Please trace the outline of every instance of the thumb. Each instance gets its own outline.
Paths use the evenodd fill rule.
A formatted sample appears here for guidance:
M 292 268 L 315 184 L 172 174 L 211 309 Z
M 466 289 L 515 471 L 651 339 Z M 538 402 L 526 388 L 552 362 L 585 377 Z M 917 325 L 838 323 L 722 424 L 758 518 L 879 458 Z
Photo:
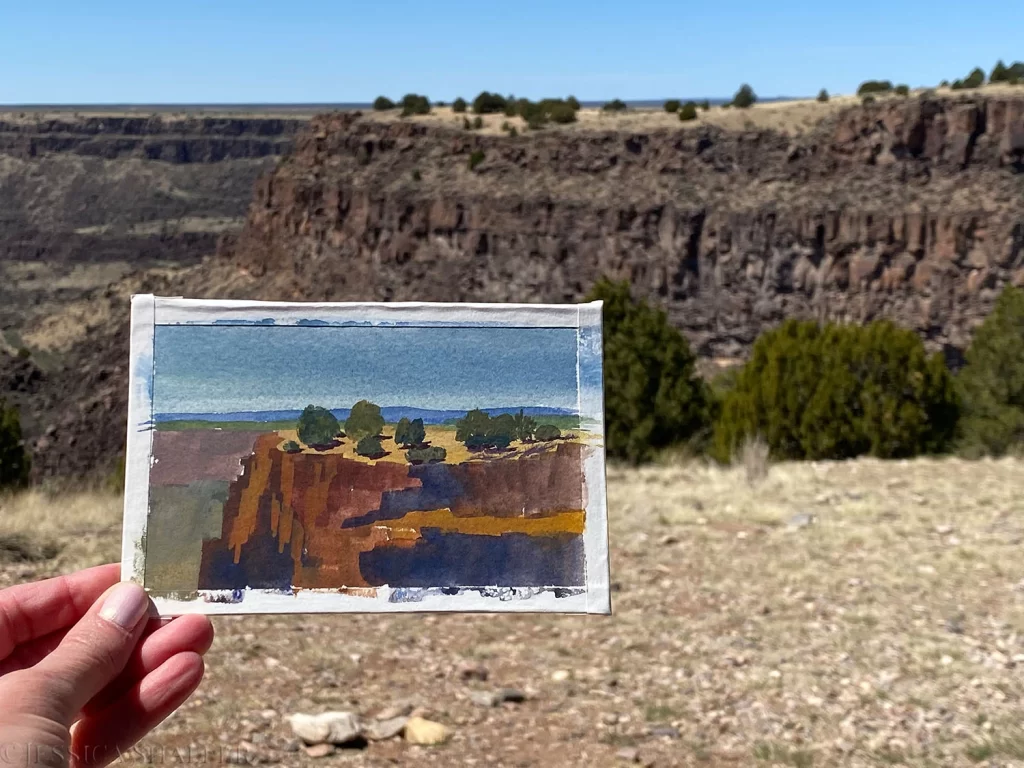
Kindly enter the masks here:
M 145 628 L 149 602 L 148 594 L 138 585 L 130 582 L 122 582 L 111 587 L 64 637 L 56 649 L 36 666 L 36 671 L 47 679 L 52 702 L 61 722 L 71 724 L 85 705 L 124 670 Z

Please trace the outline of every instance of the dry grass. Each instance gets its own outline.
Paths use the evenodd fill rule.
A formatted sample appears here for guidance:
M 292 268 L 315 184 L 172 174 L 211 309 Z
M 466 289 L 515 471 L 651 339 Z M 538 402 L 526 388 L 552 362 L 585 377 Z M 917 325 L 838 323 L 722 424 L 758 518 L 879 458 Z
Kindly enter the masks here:
M 723 469 L 697 462 L 639 469 L 609 467 L 614 616 L 610 618 L 553 616 L 429 616 L 247 617 L 217 620 L 218 639 L 209 657 L 209 676 L 194 700 L 147 742 L 149 748 L 198 745 L 208 750 L 235 749 L 275 764 L 297 764 L 306 758 L 288 750 L 287 712 L 346 709 L 369 713 L 402 699 L 413 699 L 456 730 L 451 743 L 435 750 L 387 742 L 327 760 L 352 765 L 614 766 L 618 749 L 634 745 L 654 765 L 949 766 L 1024 765 L 1024 558 L 1024 463 L 1018 460 L 971 462 L 952 460 L 776 464 L 758 485 L 748 484 L 744 467 Z M 7 583 L 116 555 L 118 502 L 106 496 L 67 497 L 60 502 L 35 494 L 4 504 L 5 528 L 66 537 L 57 563 L 0 566 Z M 471 689 L 513 686 L 529 694 L 526 703 L 483 710 L 468 699 Z M 456 670 L 466 662 L 481 663 L 491 671 L 487 683 L 463 681 Z M 95 550 L 71 558 L 90 536 Z M 816 521 L 812 525 L 790 526 L 795 515 Z

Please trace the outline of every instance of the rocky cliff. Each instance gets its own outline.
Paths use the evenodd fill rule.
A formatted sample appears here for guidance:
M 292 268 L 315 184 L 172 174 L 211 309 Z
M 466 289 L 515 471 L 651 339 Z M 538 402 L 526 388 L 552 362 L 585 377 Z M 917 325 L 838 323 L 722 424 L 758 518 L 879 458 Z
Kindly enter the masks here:
M 858 321 L 887 316 L 956 354 L 1005 282 L 1024 279 L 1024 94 L 936 99 L 927 96 L 854 107 L 823 121 L 816 129 L 797 139 L 768 131 L 729 133 L 709 127 L 627 133 L 560 128 L 509 139 L 416 122 L 384 123 L 347 113 L 318 117 L 301 137 L 288 161 L 258 182 L 246 224 L 237 242 L 220 253 L 281 295 L 321 299 L 575 301 L 602 275 L 629 279 L 637 292 L 663 305 L 705 357 L 739 357 L 762 329 L 792 315 Z
M 23 321 L 30 361 L 0 354 L 0 381 L 24 415 L 37 474 L 77 474 L 112 465 L 123 445 L 129 292 L 267 299 L 374 299 L 574 301 L 601 275 L 630 279 L 636 293 L 663 305 L 705 358 L 741 358 L 758 333 L 789 315 L 859 321 L 886 316 L 916 331 L 955 361 L 1004 283 L 1024 280 L 1024 91 L 941 98 L 912 97 L 833 112 L 799 137 L 766 130 L 727 131 L 703 124 L 656 130 L 610 130 L 615 118 L 589 123 L 511 137 L 470 132 L 435 121 L 380 121 L 351 113 L 319 116 L 295 140 L 293 152 L 272 169 L 273 157 L 200 165 L 128 158 L 112 160 L 65 153 L 18 159 L 0 157 L 0 163 L 126 163 L 121 169 L 141 168 L 135 193 L 110 179 L 102 189 L 111 205 L 132 211 L 137 199 L 163 195 L 171 172 L 213 168 L 207 199 L 173 181 L 167 197 L 193 205 L 237 189 L 223 169 L 257 175 L 246 163 L 268 163 L 237 239 L 226 229 L 217 256 L 187 269 L 139 272 L 74 304 L 61 288 L 61 310 Z M 33 217 L 58 209 L 76 227 L 89 215 L 87 204 L 67 205 L 64 190 L 93 183 L 84 164 L 67 184 L 51 173 L 23 209 Z M 34 350 L 43 343 L 57 343 L 59 358 L 52 365 Z M 17 296 L 30 296 L 28 279 L 6 283 Z M 55 248 L 71 224 L 53 227 Z M 0 202 L 17 185 L 0 181 Z M 33 312 L 47 305 L 32 297 Z

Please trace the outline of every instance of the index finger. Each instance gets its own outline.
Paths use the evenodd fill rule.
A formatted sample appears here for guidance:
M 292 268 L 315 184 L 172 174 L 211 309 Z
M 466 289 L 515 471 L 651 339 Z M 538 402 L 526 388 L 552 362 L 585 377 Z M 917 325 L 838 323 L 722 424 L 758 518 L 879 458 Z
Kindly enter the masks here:
M 39 582 L 19 585 L 0 591 L 0 661 L 10 655 L 19 645 L 75 624 L 107 589 L 120 580 L 120 565 L 108 564 Z

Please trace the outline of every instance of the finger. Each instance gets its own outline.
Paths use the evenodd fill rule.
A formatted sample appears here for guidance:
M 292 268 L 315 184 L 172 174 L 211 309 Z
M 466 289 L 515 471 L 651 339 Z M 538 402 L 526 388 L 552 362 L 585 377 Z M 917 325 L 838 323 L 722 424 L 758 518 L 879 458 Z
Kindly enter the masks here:
M 187 652 L 175 655 L 149 674 L 100 713 L 84 718 L 76 724 L 72 732 L 72 754 L 80 757 L 74 768 L 101 768 L 116 759 L 158 725 L 190 696 L 200 683 L 204 672 L 204 662 L 198 653 Z
M 213 626 L 205 615 L 185 615 L 156 628 L 151 634 L 143 637 L 123 673 L 88 703 L 83 711 L 86 716 L 97 713 L 109 706 L 127 691 L 174 656 L 188 651 L 203 656 L 209 649 L 213 640 Z
M 44 681 L 39 691 L 52 702 L 47 710 L 55 720 L 70 725 L 84 705 L 120 674 L 127 664 L 146 626 L 145 618 L 150 605 L 147 594 L 141 587 L 130 582 L 123 582 L 109 589 L 66 635 L 56 649 L 31 670 Z
M 104 591 L 119 580 L 120 565 L 109 564 L 35 583 L 19 585 L 0 591 L 0 659 L 5 659 L 21 644 L 47 635 L 75 624 Z

